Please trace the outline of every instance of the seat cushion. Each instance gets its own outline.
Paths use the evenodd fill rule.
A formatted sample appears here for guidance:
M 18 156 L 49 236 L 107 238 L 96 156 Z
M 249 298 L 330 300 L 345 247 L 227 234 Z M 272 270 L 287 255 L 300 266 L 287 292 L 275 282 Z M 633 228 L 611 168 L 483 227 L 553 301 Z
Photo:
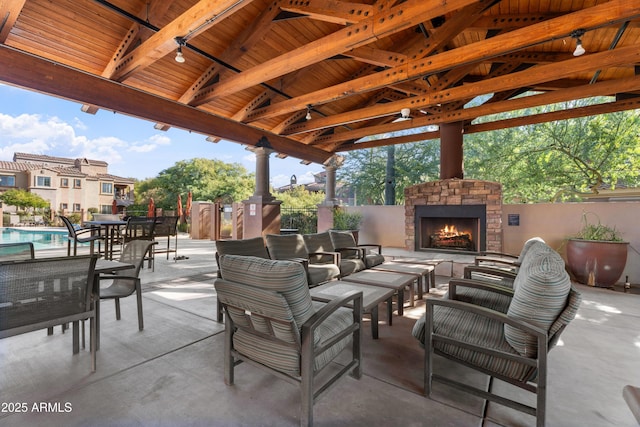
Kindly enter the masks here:
M 298 234 L 283 235 L 267 234 L 265 238 L 269 254 L 272 259 L 282 260 L 298 258 L 303 259 L 309 259 L 309 253 L 305 245 L 302 235 Z
M 330 230 L 330 236 L 331 240 L 335 249 L 339 249 L 351 247 L 358 247 L 354 237 L 352 233 L 348 231 L 340 231 Z M 342 257 L 346 259 L 351 258 L 359 258 L 359 252 L 354 250 L 355 251 L 341 251 Z
M 299 326 L 308 320 L 315 312 L 313 308 L 304 267 L 299 262 L 270 260 L 261 258 L 231 255 L 223 255 L 220 259 L 220 270 L 222 278 L 227 281 L 241 283 L 247 285 L 278 292 L 284 296 L 292 312 L 295 322 Z
M 523 320 L 548 332 L 553 323 L 565 307 L 571 286 L 570 278 L 565 269 L 565 263 L 558 253 L 546 245 L 542 246 L 538 244 L 530 249 L 514 281 L 514 296 L 507 312 L 508 317 Z M 535 355 L 537 351 L 537 341 L 535 337 L 509 325 L 504 325 L 505 336 L 510 345 L 522 355 L 530 357 Z
M 240 353 L 251 359 L 277 370 L 293 376 L 300 376 L 301 358 L 301 351 L 294 345 L 288 345 L 284 343 L 250 333 L 240 328 L 233 336 L 234 348 Z M 315 348 L 324 345 L 326 340 L 353 324 L 353 312 L 348 309 L 340 308 L 333 313 L 315 330 L 314 343 Z M 323 353 L 316 355 L 314 362 L 314 371 L 318 371 L 331 361 L 343 350 L 351 344 L 353 336 L 349 335 L 329 348 Z M 326 304 L 319 302 L 313 302 L 314 310 L 320 310 Z
M 314 339 L 314 347 L 316 348 L 325 344 L 326 340 L 329 339 L 353 324 L 353 310 L 345 308 L 340 308 L 333 313 L 323 322 L 317 327 Z M 350 334 L 332 346 L 323 353 L 316 355 L 314 362 L 314 370 L 318 371 L 336 357 L 339 353 L 350 345 L 352 341 L 352 335 Z M 313 304 L 316 311 L 320 310 L 325 304 L 314 300 Z
M 338 266 L 332 263 L 328 263 L 326 264 L 308 264 L 308 277 L 310 286 L 315 286 L 328 281 L 338 278 L 340 275 L 340 270 Z
M 458 341 L 462 341 L 483 347 L 502 351 L 512 354 L 516 354 L 515 350 L 507 343 L 504 337 L 503 325 L 501 322 L 471 313 L 446 307 L 436 306 L 434 310 L 434 333 L 448 337 Z M 502 358 L 485 354 L 453 344 L 448 344 L 437 341 L 434 344 L 434 350 L 455 360 L 459 360 L 475 366 L 495 372 L 520 381 L 527 379 L 532 376 L 535 371 L 529 366 Z M 412 333 L 424 346 L 425 334 L 425 314 L 413 327 Z
M 229 254 L 236 255 L 253 256 L 263 258 L 269 258 L 269 256 L 262 236 L 253 238 L 238 240 L 216 240 L 216 249 L 219 255 L 225 255 Z
M 383 255 L 370 250 L 366 250 L 365 255 L 365 259 L 364 259 L 366 266 L 366 268 L 371 268 L 378 265 L 382 264 L 385 260 L 384 256 Z

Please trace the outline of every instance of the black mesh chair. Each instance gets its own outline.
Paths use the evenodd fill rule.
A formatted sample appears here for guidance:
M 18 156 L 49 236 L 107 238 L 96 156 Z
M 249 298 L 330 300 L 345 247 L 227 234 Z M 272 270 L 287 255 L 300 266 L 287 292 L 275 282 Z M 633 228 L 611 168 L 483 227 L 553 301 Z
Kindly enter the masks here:
M 29 259 L 34 259 L 34 247 L 32 242 L 18 242 L 16 243 L 4 243 L 0 244 L 0 261 L 20 260 Z
M 136 240 L 154 241 L 155 236 L 156 218 L 150 217 L 131 216 L 127 220 L 125 232 L 122 240 L 124 245 L 129 242 Z M 148 261 L 148 267 L 154 269 L 154 259 L 155 251 L 153 245 L 150 250 L 146 255 L 145 260 Z
M 104 236 L 100 235 L 99 229 L 91 227 L 87 228 L 76 228 L 71 222 L 68 217 L 60 215 L 59 217 L 67 228 L 68 232 L 68 248 L 67 255 L 71 257 L 71 246 L 73 241 L 73 256 L 77 256 L 77 249 L 78 243 L 90 243 L 90 254 L 94 254 L 94 243 L 98 240 L 98 253 L 100 253 L 100 241 L 104 239 Z
M 166 253 L 167 259 L 168 261 L 170 253 L 174 253 L 174 261 L 177 261 L 177 248 L 178 244 L 177 233 L 178 216 L 162 216 L 156 217 L 154 234 L 154 238 L 157 240 L 159 245 L 154 248 L 154 254 L 162 253 Z M 166 245 L 158 246 L 162 243 L 160 239 L 164 240 L 166 237 Z M 174 242 L 172 247 L 171 243 L 172 237 Z

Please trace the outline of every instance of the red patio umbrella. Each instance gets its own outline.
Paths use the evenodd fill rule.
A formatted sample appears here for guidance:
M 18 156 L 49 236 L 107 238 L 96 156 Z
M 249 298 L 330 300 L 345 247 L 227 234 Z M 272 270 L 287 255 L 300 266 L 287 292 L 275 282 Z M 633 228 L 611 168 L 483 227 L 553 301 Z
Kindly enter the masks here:
M 150 198 L 149 201 L 148 207 L 148 211 L 147 216 L 150 217 L 155 217 L 155 203 L 153 198 Z
M 112 214 L 114 214 L 114 215 L 118 213 L 117 203 L 118 202 L 114 199 L 112 203 Z
M 183 209 L 181 196 L 182 195 L 178 194 L 177 199 L 177 210 L 178 220 L 181 221 L 182 219 Z
M 185 217 L 186 217 L 190 218 L 191 214 L 192 202 L 192 194 L 189 190 L 186 205 L 185 213 Z

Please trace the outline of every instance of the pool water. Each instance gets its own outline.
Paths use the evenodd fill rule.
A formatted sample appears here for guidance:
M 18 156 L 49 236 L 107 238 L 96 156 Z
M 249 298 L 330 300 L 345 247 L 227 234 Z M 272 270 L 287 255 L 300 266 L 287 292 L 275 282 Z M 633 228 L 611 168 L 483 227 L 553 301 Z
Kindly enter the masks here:
M 62 230 L 43 229 L 43 230 L 27 228 L 28 229 L 9 228 L 5 227 L 0 229 L 0 243 L 32 242 L 35 250 L 39 250 L 63 248 L 67 246 L 68 236 L 68 231 L 60 229 Z

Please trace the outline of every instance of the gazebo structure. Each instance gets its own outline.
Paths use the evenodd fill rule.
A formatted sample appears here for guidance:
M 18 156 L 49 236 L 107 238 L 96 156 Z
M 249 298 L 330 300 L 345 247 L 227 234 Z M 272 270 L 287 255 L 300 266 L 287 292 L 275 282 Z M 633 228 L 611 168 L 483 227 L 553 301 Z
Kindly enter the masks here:
M 640 0 L 583 1 L 501 0 L 398 1 L 260 0 L 85 0 L 79 1 L 15 0 L 0 3 L 0 78 L 2 82 L 80 102 L 88 114 L 103 108 L 153 121 L 157 129 L 180 128 L 203 134 L 210 141 L 224 139 L 253 147 L 258 159 L 256 193 L 247 201 L 246 220 L 259 221 L 249 228 L 264 232 L 274 227 L 273 211 L 280 208 L 268 189 L 268 160 L 271 153 L 335 167 L 331 157 L 343 151 L 441 138 L 441 178 L 463 178 L 462 159 L 463 134 L 638 108 L 640 50 Z M 608 97 L 601 104 L 475 124 L 476 118 L 502 112 L 596 96 Z M 409 135 L 393 136 L 395 131 L 418 129 Z

